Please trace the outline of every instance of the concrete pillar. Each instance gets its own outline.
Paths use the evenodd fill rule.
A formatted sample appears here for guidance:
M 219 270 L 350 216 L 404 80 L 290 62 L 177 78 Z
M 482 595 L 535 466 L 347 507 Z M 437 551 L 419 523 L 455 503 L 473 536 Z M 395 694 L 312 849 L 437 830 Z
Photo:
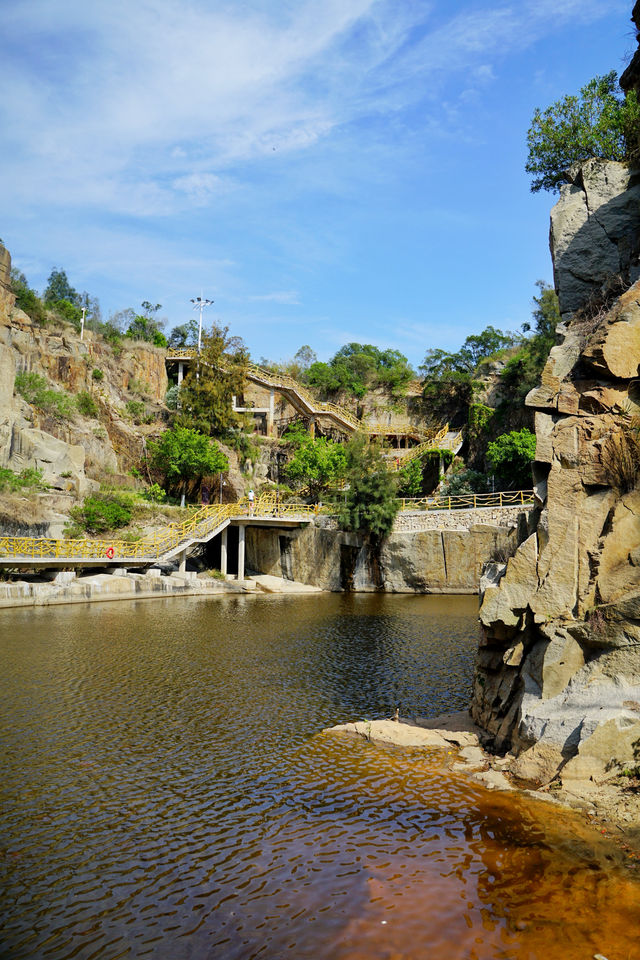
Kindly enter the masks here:
M 186 565 L 187 553 L 186 549 L 180 553 L 179 558 L 179 572 L 182 573 L 186 572 Z
M 315 437 L 316 425 L 316 421 L 315 417 L 310 417 L 309 422 L 309 434 L 312 438 Z
M 275 406 L 275 393 L 272 387 L 269 394 L 269 408 L 267 422 L 267 436 L 274 436 Z
M 240 524 L 238 528 L 238 568 L 237 579 L 240 581 L 244 580 L 245 568 L 245 535 L 246 527 L 244 524 Z
M 227 570 L 228 562 L 227 564 L 228 527 L 225 527 L 221 534 L 221 544 L 220 567 L 221 572 L 225 577 L 227 574 Z
M 184 363 L 183 361 L 179 361 L 178 366 L 178 384 L 179 386 L 182 382 L 184 374 Z

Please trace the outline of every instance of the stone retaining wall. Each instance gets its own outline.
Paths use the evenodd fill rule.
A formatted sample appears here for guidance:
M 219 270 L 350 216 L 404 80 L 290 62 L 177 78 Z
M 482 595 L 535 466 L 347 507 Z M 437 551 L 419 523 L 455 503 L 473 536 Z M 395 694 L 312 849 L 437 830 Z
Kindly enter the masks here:
M 316 523 L 297 530 L 282 530 L 249 526 L 246 532 L 246 562 L 248 567 L 261 573 L 300 581 L 335 591 L 346 589 L 362 592 L 382 591 L 408 593 L 477 593 L 483 566 L 487 561 L 512 555 L 520 541 L 527 536 L 530 511 L 513 511 L 509 519 L 499 523 L 490 522 L 490 511 L 467 511 L 475 516 L 467 518 L 467 526 L 445 527 L 443 523 L 451 521 L 451 514 L 442 512 L 440 526 L 433 528 L 395 529 L 379 549 L 375 549 L 364 537 L 335 529 L 335 518 L 319 517 Z M 428 514 L 414 515 L 414 522 L 433 522 Z

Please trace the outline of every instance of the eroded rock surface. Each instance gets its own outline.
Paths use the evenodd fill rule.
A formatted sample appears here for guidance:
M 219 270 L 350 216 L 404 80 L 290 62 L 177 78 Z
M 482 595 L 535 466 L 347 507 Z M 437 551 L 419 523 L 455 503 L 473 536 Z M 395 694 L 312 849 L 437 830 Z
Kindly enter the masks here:
M 562 342 L 552 350 L 539 387 L 530 393 L 526 403 L 535 409 L 537 444 L 534 477 L 541 510 L 537 528 L 502 569 L 494 565 L 483 579 L 482 630 L 471 709 L 474 720 L 493 736 L 496 749 L 515 751 L 514 774 L 542 785 L 556 777 L 601 782 L 640 761 L 640 493 L 637 470 L 623 463 L 625 431 L 633 431 L 640 411 L 640 280 L 634 281 L 608 310 L 600 310 L 587 330 L 580 316 L 572 325 L 571 316 L 611 271 L 638 274 L 636 253 L 640 231 L 640 191 L 631 172 L 619 164 L 587 163 L 552 212 L 552 247 L 564 321 L 559 330 Z

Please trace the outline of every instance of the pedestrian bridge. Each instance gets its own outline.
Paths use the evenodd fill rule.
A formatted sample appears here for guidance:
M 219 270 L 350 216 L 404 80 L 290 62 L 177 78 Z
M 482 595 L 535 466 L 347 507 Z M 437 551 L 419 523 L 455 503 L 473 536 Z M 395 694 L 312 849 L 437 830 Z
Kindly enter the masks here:
M 457 454 L 462 444 L 462 435 L 460 431 L 450 431 L 447 424 L 431 435 L 408 421 L 394 425 L 363 421 L 345 408 L 333 403 L 319 400 L 304 386 L 290 376 L 274 372 L 249 362 L 245 367 L 245 376 L 247 380 L 269 392 L 269 406 L 260 409 L 240 407 L 234 402 L 233 408 L 236 412 L 261 413 L 266 417 L 267 435 L 276 434 L 275 405 L 275 393 L 279 393 L 299 415 L 309 423 L 311 434 L 315 432 L 315 422 L 321 422 L 348 436 L 359 431 L 368 435 L 393 441 L 399 448 L 403 440 L 406 446 L 397 450 L 398 455 L 407 456 L 412 449 L 408 445 L 409 439 L 420 444 L 420 453 L 427 449 L 450 450 Z M 179 385 L 182 381 L 185 368 L 197 358 L 197 348 L 184 347 L 168 351 L 166 357 L 167 367 L 177 367 Z M 226 367 L 223 361 L 220 367 Z
M 221 559 L 220 566 L 222 574 L 227 574 L 227 530 L 230 525 L 238 526 L 238 579 L 244 579 L 245 534 L 247 525 L 288 528 L 310 524 L 319 513 L 331 513 L 333 508 L 301 503 L 282 503 L 272 494 L 257 498 L 253 510 L 246 499 L 236 503 L 207 505 L 192 513 L 182 522 L 169 524 L 151 536 L 131 542 L 119 539 L 103 538 L 77 540 L 0 536 L 0 568 L 113 567 L 147 567 L 177 559 L 181 570 L 185 569 L 187 555 L 194 546 L 205 544 L 220 534 Z M 451 496 L 438 496 L 399 500 L 399 512 L 478 510 L 494 507 L 530 506 L 533 502 L 533 490 Z
M 70 566 L 143 567 L 178 559 L 181 569 L 185 568 L 187 554 L 196 544 L 204 544 L 221 534 L 221 571 L 226 574 L 227 558 L 227 528 L 232 524 L 239 526 L 238 547 L 238 579 L 244 579 L 244 551 L 245 529 L 248 524 L 284 527 L 295 527 L 310 522 L 317 512 L 319 507 L 300 503 L 279 503 L 273 498 L 266 497 L 257 499 L 253 511 L 246 500 L 236 503 L 205 506 L 180 523 L 171 523 L 153 535 L 132 542 L 108 538 L 68 540 L 61 539 L 0 536 L 0 567 L 66 567 Z

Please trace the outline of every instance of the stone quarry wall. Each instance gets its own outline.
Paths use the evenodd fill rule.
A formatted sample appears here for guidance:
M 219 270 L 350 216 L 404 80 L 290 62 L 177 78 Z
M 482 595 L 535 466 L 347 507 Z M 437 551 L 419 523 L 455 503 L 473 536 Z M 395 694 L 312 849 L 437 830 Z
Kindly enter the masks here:
M 477 663 L 472 706 L 473 718 L 494 736 L 497 750 L 512 748 L 518 757 L 513 771 L 528 779 L 546 783 L 559 773 L 563 779 L 606 779 L 628 763 L 640 760 L 640 488 L 621 481 L 620 453 L 640 411 L 640 280 L 635 281 L 609 309 L 570 320 L 610 269 L 625 268 L 628 278 L 640 275 L 637 255 L 640 205 L 636 176 L 619 165 L 590 162 L 564 192 L 552 215 L 552 252 L 564 323 L 559 327 L 560 344 L 552 350 L 539 386 L 528 395 L 527 404 L 535 410 L 537 444 L 534 480 L 541 513 L 537 527 L 506 564 L 491 564 L 483 578 L 481 616 L 483 635 Z M 615 231 L 600 212 L 615 215 Z
M 82 495 L 92 489 L 91 477 L 125 471 L 142 453 L 142 430 L 132 425 L 126 411 L 126 402 L 134 391 L 148 403 L 158 405 L 163 403 L 167 385 L 163 351 L 146 344 L 125 343 L 118 358 L 110 346 L 87 330 L 83 341 L 68 325 L 41 325 L 33 323 L 25 313 L 15 307 L 15 298 L 2 278 L 10 274 L 10 257 L 2 247 L 0 253 L 0 466 L 19 471 L 31 467 L 42 470 L 46 481 L 58 489 Z M 16 373 L 33 372 L 45 377 L 51 385 L 73 393 L 83 390 L 91 393 L 99 407 L 99 419 L 76 416 L 66 422 L 49 416 L 32 407 L 13 391 Z M 99 382 L 93 376 L 93 369 L 99 369 L 104 376 Z
M 626 286 L 640 278 L 638 255 L 640 248 L 640 172 L 624 164 L 593 159 L 582 165 L 575 165 L 570 172 L 570 183 L 561 187 L 561 198 L 551 211 L 550 246 L 554 267 L 555 286 L 559 297 L 562 320 L 566 320 L 611 278 L 621 276 Z
M 521 512 L 500 523 L 471 521 L 453 528 L 434 526 L 430 529 L 394 529 L 379 551 L 374 550 L 368 542 L 358 535 L 337 530 L 329 518 L 320 518 L 318 524 L 287 531 L 249 526 L 246 532 L 246 562 L 248 567 L 260 573 L 292 579 L 334 591 L 349 589 L 360 592 L 380 591 L 403 593 L 476 593 L 484 564 L 497 555 L 510 555 L 528 530 L 527 512 Z

